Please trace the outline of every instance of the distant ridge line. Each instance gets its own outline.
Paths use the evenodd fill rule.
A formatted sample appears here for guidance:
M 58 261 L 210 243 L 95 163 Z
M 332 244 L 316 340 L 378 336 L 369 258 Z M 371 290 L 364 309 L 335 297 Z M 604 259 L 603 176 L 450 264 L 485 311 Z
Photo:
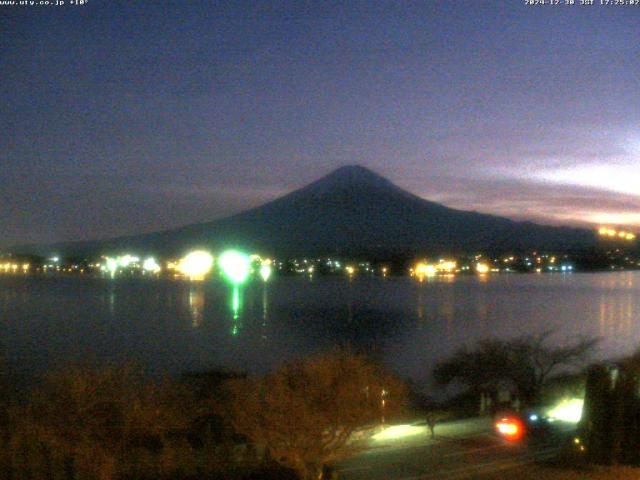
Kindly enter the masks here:
M 397 186 L 386 178 L 363 166 L 348 165 L 340 167 L 310 184 L 260 206 L 217 220 L 152 233 L 101 240 L 15 247 L 12 251 L 26 251 L 47 255 L 53 251 L 77 255 L 95 255 L 126 250 L 168 255 L 179 254 L 191 248 L 217 249 L 231 246 L 283 256 L 310 255 L 350 255 L 379 257 L 472 252 L 519 252 L 535 249 L 546 249 L 560 252 L 594 247 L 597 243 L 595 232 L 586 229 L 540 225 L 530 222 L 520 222 L 494 215 L 453 209 L 422 198 Z

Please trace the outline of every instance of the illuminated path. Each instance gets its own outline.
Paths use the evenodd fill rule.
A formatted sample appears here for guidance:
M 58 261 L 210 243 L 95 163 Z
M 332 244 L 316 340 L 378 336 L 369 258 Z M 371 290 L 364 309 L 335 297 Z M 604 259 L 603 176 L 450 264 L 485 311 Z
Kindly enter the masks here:
M 509 444 L 498 438 L 492 432 L 492 421 L 488 418 L 476 418 L 467 420 L 444 423 L 436 427 L 436 439 L 432 441 L 425 426 L 414 435 L 400 439 L 378 440 L 372 442 L 370 450 L 348 461 L 344 462 L 338 467 L 339 480 L 424 480 L 447 479 L 452 480 L 469 478 L 481 473 L 489 473 L 508 469 L 554 457 L 560 450 L 560 441 L 549 442 Z

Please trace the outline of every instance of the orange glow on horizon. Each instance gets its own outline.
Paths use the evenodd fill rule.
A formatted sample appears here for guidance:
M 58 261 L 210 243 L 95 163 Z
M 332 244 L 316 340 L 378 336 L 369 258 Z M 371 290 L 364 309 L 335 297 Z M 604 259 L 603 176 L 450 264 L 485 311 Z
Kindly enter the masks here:
M 621 240 L 632 241 L 637 238 L 636 234 L 628 231 L 622 230 L 617 230 L 613 228 L 603 226 L 598 229 L 598 233 L 601 237 L 605 237 L 613 239 L 617 239 Z

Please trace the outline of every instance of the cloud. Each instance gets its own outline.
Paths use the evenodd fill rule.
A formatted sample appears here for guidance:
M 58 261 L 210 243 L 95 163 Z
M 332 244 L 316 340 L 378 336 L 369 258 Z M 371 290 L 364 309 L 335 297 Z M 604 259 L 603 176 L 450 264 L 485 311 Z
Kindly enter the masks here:
M 287 188 L 275 185 L 230 185 L 210 184 L 204 185 L 200 184 L 168 183 L 133 183 L 129 188 L 144 196 L 151 197 L 168 197 L 185 200 L 205 200 L 210 201 L 217 198 L 228 201 L 235 205 L 242 204 L 254 206 L 290 192 Z
M 627 161 L 628 162 L 613 164 L 593 164 L 545 170 L 536 173 L 534 177 L 544 181 L 562 185 L 575 185 L 596 188 L 640 197 L 640 165 Z
M 619 224 L 640 228 L 640 195 L 623 194 L 601 188 L 579 185 L 574 185 L 519 178 L 481 178 L 435 176 L 426 181 L 402 185 L 423 197 L 461 210 L 472 210 L 504 216 L 516 219 L 563 225 L 574 225 L 592 227 L 598 224 Z

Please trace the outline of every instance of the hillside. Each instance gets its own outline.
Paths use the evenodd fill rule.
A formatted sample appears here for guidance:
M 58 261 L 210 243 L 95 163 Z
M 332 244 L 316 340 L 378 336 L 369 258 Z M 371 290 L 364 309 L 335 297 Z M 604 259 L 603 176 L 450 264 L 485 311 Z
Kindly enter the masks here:
M 594 232 L 575 228 L 545 226 L 474 212 L 456 210 L 421 198 L 396 186 L 386 179 L 360 165 L 340 168 L 309 185 L 259 207 L 216 221 L 192 225 L 156 233 L 105 240 L 46 246 L 45 252 L 54 250 L 77 254 L 101 253 L 128 250 L 161 254 L 178 254 L 189 248 L 200 247 L 216 249 L 228 246 L 240 247 L 277 255 L 337 255 L 400 256 L 416 254 L 436 254 L 484 251 L 502 252 L 535 249 L 551 249 L 558 251 L 593 246 L 596 240 Z

